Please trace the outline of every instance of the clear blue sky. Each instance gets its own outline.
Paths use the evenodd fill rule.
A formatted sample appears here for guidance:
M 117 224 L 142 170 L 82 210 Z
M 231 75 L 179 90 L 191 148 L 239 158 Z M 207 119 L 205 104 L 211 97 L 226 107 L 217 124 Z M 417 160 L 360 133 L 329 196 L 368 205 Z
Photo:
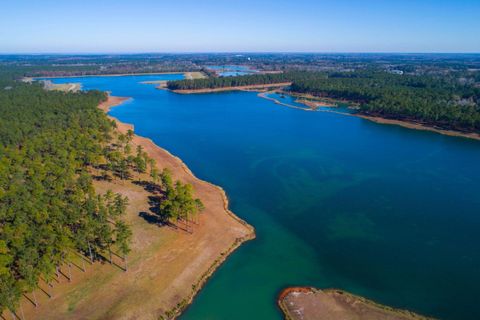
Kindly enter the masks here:
M 216 51 L 351 52 L 480 52 L 480 0 L 265 0 L 76 0 L 53 1 L 49 0 L 15 0 L 2 2 L 0 20 L 0 53 L 49 52 L 69 53 L 90 52 L 209 52 Z

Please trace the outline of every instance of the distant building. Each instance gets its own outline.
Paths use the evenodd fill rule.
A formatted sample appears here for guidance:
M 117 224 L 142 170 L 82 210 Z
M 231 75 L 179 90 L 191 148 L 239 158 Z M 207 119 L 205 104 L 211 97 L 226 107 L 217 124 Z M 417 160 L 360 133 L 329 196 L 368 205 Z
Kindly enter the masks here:
M 403 75 L 404 73 L 404 71 L 396 69 L 390 69 L 392 70 L 388 70 L 386 71 L 392 74 Z

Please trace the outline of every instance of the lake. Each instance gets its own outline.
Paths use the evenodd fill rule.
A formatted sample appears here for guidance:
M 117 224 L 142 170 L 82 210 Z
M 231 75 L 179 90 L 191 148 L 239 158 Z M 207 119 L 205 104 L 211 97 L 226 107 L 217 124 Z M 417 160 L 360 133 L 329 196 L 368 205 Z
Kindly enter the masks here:
M 217 72 L 219 76 L 225 77 L 232 76 L 236 76 L 252 74 L 257 73 L 258 71 L 249 67 L 250 66 L 234 65 L 218 65 L 216 66 L 206 66 L 206 68 L 211 70 Z
M 223 187 L 229 195 L 231 210 L 256 228 L 257 238 L 243 245 L 220 267 L 180 319 L 282 319 L 276 304 L 277 294 L 286 286 L 312 286 L 320 288 L 340 288 L 384 304 L 446 319 L 480 319 L 478 291 L 480 284 L 480 142 L 466 139 L 378 124 L 356 117 L 324 112 L 309 112 L 280 106 L 251 92 L 238 92 L 192 95 L 175 94 L 138 82 L 165 79 L 180 79 L 183 75 L 154 75 L 150 76 L 98 77 L 54 79 L 55 83 L 82 82 L 83 88 L 111 91 L 113 95 L 133 97 L 131 101 L 112 109 L 110 113 L 122 121 L 134 124 L 136 134 L 148 137 L 183 160 L 197 176 Z

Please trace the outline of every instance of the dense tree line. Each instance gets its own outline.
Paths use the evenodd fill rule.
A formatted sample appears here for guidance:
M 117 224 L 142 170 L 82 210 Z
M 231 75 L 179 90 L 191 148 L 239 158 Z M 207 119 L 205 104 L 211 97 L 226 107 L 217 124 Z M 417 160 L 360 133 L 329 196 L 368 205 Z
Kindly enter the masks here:
M 220 88 L 229 87 L 253 85 L 257 85 L 277 83 L 288 82 L 293 78 L 295 73 L 280 73 L 276 74 L 258 74 L 238 76 L 220 77 L 213 77 L 202 79 L 183 80 L 171 81 L 167 82 L 167 87 L 171 90 L 187 90 Z
M 446 76 L 442 77 L 402 75 L 396 75 L 385 72 L 353 72 L 349 73 L 331 73 L 324 77 L 294 80 L 290 90 L 299 93 L 307 93 L 315 95 L 348 100 L 359 103 L 361 112 L 366 114 L 388 118 L 416 121 L 444 128 L 466 131 L 480 132 L 480 89 L 459 80 L 459 78 Z
M 395 119 L 415 121 L 444 128 L 472 132 L 480 132 L 480 88 L 476 87 L 471 78 L 465 78 L 466 74 L 460 73 L 439 76 L 419 75 L 403 75 L 393 74 L 389 72 L 365 69 L 360 71 L 352 72 L 314 72 L 294 71 L 277 74 L 262 74 L 228 77 L 174 81 L 168 82 L 168 89 L 198 89 L 289 82 L 293 82 L 289 90 L 296 93 L 306 93 L 318 96 L 351 101 L 360 104 L 360 112 L 371 115 Z
M 144 54 L 136 55 L 6 55 L 0 56 L 0 73 L 5 71 L 10 70 L 21 76 L 35 77 L 48 76 L 69 76 L 122 74 L 143 73 L 174 72 L 199 71 L 203 68 L 194 63 L 189 57 L 165 54 L 152 55 Z
M 99 196 L 94 190 L 90 168 L 97 166 L 109 151 L 105 147 L 112 138 L 113 123 L 97 108 L 98 103 L 106 98 L 105 94 L 97 91 L 76 93 L 46 92 L 38 85 L 11 83 L 0 89 L 0 310 L 8 309 L 15 310 L 22 294 L 36 290 L 41 277 L 48 284 L 58 273 L 58 268 L 70 262 L 73 255 L 80 254 L 93 260 L 114 248 L 125 255 L 129 250 L 130 229 L 121 219 L 129 200 L 111 192 Z
M 127 270 L 127 255 L 130 251 L 131 230 L 122 218 L 126 211 L 128 199 L 110 191 L 100 195 L 94 190 L 93 179 L 139 179 L 148 175 L 162 195 L 156 209 L 161 219 L 173 223 L 184 222 L 189 232 L 189 223 L 196 221 L 197 215 L 203 208 L 202 201 L 193 197 L 193 186 L 174 181 L 169 170 L 158 171 L 155 161 L 139 145 L 132 151 L 133 130 L 122 134 L 97 106 L 106 99 L 106 94 L 98 91 L 67 93 L 43 90 L 40 84 L 28 84 L 11 81 L 18 75 L 3 72 L 0 76 L 0 313 L 7 308 L 14 313 L 23 294 L 36 291 L 41 283 L 49 285 L 62 267 L 70 266 L 74 257 L 80 255 L 92 262 L 99 259 L 112 261 L 112 250 L 122 255 Z
M 171 173 L 168 169 L 164 169 L 160 175 L 161 186 L 164 194 L 164 196 L 158 207 L 158 211 L 161 218 L 167 221 L 173 220 L 178 222 L 180 219 L 186 223 L 188 230 L 188 222 L 196 222 L 198 213 L 204 209 L 204 206 L 200 199 L 194 198 L 192 185 L 183 183 L 179 181 L 173 182 Z

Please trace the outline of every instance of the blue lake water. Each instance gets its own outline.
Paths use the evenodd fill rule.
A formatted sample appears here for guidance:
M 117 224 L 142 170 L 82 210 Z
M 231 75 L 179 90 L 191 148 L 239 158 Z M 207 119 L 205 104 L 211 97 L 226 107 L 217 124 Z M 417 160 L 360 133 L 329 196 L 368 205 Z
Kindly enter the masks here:
M 138 82 L 161 79 L 181 79 L 181 75 L 152 76 L 100 77 L 57 79 L 53 82 L 82 82 L 83 88 L 111 91 L 113 95 L 133 97 L 131 101 L 112 109 L 111 114 L 122 121 L 134 124 L 136 133 L 153 139 L 156 143 L 182 158 L 197 176 L 222 186 L 229 196 L 232 210 L 256 228 L 257 239 L 243 245 L 220 267 L 181 318 L 189 319 L 282 319 L 275 302 L 281 288 L 293 285 L 343 289 L 395 307 L 404 308 L 445 319 L 480 319 L 478 291 L 480 283 L 480 142 L 370 122 L 360 118 L 325 112 L 307 112 L 280 106 L 251 92 L 239 92 L 193 95 L 179 95 Z
M 247 66 L 237 65 L 219 65 L 217 66 L 206 66 L 207 68 L 215 71 L 221 76 L 227 77 L 228 76 L 236 76 L 252 74 L 257 72 L 257 70 L 251 69 L 251 68 Z

